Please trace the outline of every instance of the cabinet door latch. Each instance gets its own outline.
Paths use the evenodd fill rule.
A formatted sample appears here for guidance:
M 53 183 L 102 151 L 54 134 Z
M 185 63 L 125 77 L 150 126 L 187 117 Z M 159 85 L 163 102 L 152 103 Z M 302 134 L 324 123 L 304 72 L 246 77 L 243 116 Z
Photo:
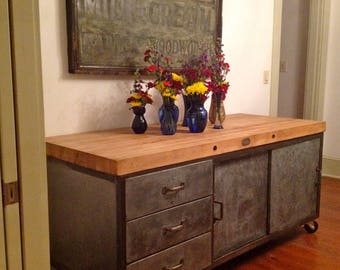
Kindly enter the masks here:
M 223 219 L 223 204 L 222 202 L 214 201 L 214 204 L 219 206 L 219 209 L 217 210 L 218 214 L 217 217 L 215 214 L 216 210 L 214 206 L 214 216 L 213 218 L 214 222 L 217 221 L 219 221 Z
M 19 193 L 18 182 L 16 181 L 17 182 L 4 183 L 2 187 L 3 189 L 3 205 L 5 206 L 19 202 Z

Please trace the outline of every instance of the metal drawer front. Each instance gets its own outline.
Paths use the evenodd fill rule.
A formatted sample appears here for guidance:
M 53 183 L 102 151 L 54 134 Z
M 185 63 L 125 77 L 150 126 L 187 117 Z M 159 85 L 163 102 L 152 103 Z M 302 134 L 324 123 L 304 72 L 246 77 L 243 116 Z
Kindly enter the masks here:
M 199 200 L 164 211 L 128 222 L 126 229 L 126 252 L 127 262 L 129 263 L 157 252 L 211 230 L 212 224 L 212 198 L 210 197 Z
M 169 208 L 186 202 L 205 197 L 212 194 L 212 178 L 213 180 L 212 164 L 210 160 L 196 163 L 147 174 L 126 179 L 126 212 L 127 220 L 129 220 Z
M 170 269 L 193 270 L 199 270 L 203 269 L 207 267 L 211 264 L 211 232 L 203 235 L 163 251 L 131 264 L 127 266 L 127 270 L 144 270 L 146 269 L 151 270 Z

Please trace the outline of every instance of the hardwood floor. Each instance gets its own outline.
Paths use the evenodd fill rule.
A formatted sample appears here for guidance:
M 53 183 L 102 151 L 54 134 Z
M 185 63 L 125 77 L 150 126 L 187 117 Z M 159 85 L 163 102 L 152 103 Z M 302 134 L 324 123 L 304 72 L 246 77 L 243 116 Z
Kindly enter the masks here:
M 317 231 L 313 234 L 306 233 L 302 228 L 288 237 L 279 241 L 269 243 L 237 258 L 230 262 L 216 268 L 213 270 L 225 270 L 229 269 L 238 270 L 255 270 L 259 269 L 288 270 L 335 270 L 340 269 L 340 180 L 326 177 L 322 178 L 321 193 L 321 197 L 320 216 L 317 220 L 319 227 Z

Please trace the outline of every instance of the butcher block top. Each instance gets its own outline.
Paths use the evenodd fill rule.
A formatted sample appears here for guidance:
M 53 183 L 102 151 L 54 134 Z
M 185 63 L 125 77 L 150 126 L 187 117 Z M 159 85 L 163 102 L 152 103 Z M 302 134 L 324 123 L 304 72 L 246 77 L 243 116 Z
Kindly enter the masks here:
M 208 125 L 203 133 L 189 133 L 187 128 L 178 126 L 176 135 L 162 135 L 158 126 L 149 126 L 145 134 L 134 134 L 131 128 L 124 128 L 50 137 L 46 138 L 47 155 L 64 161 L 101 172 L 117 175 L 123 175 L 174 164 L 213 156 L 253 147 L 324 132 L 326 122 L 297 119 L 283 118 L 244 114 L 233 114 L 227 116 L 223 124 L 224 129 L 214 129 Z

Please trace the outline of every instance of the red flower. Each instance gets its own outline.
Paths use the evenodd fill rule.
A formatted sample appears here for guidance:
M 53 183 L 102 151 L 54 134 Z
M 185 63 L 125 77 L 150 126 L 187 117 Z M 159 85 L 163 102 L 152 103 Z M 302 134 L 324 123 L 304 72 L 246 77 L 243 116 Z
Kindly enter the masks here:
M 155 88 L 155 83 L 153 82 L 148 82 L 147 87 L 149 89 L 153 88 L 154 86 Z
M 165 71 L 161 66 L 158 66 L 158 70 L 161 74 L 162 73 Z
M 206 85 L 210 91 L 216 94 L 221 94 L 221 99 L 224 100 L 228 91 L 229 85 L 229 83 L 216 83 L 212 81 L 211 81 L 206 84 Z
M 171 86 L 171 83 L 168 81 L 164 81 L 163 85 L 164 83 L 164 86 L 169 87 Z
M 178 89 L 176 90 L 181 90 L 183 88 L 183 84 L 179 81 L 174 81 L 173 79 L 173 88 Z
M 167 98 L 170 91 L 170 98 L 175 99 L 174 96 L 180 93 L 176 88 L 180 85 L 176 84 L 175 86 L 171 75 L 173 70 L 170 65 L 171 61 L 170 57 L 163 55 L 163 53 L 158 50 L 156 44 L 154 44 L 144 52 L 144 61 L 149 63 L 148 67 L 144 68 L 145 71 L 154 75 L 155 75 L 156 79 L 152 82 L 147 83 L 147 88 L 150 89 L 155 87 L 158 83 L 162 83 L 164 87 L 157 87 L 161 94 L 165 94 Z
M 145 68 L 145 71 L 152 72 L 153 72 L 157 69 L 156 65 L 150 65 L 150 66 Z
M 142 91 L 138 93 L 142 96 L 142 99 L 144 99 L 146 103 L 152 104 L 153 102 L 152 98 L 151 97 L 147 92 Z
M 135 98 L 131 97 L 129 97 L 126 102 L 129 103 L 135 100 Z

